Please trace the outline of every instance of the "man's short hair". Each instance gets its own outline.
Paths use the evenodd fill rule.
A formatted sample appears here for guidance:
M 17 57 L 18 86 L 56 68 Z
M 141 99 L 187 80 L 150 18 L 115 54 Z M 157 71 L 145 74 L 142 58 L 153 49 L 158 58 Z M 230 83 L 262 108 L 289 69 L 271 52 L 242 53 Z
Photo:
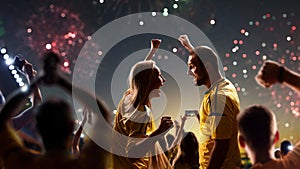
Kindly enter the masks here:
M 277 131 L 276 126 L 276 122 L 275 117 L 272 111 L 260 105 L 253 105 L 248 107 L 242 112 L 237 116 L 239 130 L 241 135 L 245 138 L 245 140 L 250 147 L 257 150 L 260 149 L 269 149 L 272 144 L 276 131 Z
M 37 111 L 36 115 L 37 127 L 43 139 L 46 148 L 51 148 L 59 146 L 65 146 L 66 141 L 71 134 L 72 134 L 73 128 L 73 119 L 72 112 L 71 108 L 68 103 L 63 100 L 59 99 L 49 99 L 40 105 Z
M 199 59 L 206 68 L 207 63 L 209 63 L 215 68 L 216 68 L 223 77 L 225 77 L 225 73 L 223 69 L 223 66 L 221 60 L 216 52 L 211 48 L 207 46 L 203 45 L 202 45 L 194 48 L 190 55 L 194 56 L 198 56 Z

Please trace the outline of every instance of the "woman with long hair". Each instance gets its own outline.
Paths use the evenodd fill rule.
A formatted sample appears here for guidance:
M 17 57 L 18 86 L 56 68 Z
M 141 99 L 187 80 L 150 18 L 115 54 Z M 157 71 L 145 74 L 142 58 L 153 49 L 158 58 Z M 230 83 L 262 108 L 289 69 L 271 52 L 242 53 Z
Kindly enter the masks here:
M 164 133 L 172 127 L 173 123 L 170 117 L 162 117 L 159 127 L 156 129 L 154 124 L 154 120 L 152 116 L 151 101 L 151 97 L 160 97 L 160 88 L 165 81 L 164 77 L 161 75 L 161 71 L 151 59 L 159 45 L 160 41 L 156 40 L 152 40 L 152 45 L 151 50 L 146 59 L 135 64 L 131 69 L 128 80 L 129 82 L 129 87 L 123 96 L 123 97 L 119 103 L 114 123 L 114 136 L 116 141 L 113 147 L 114 148 L 113 163 L 115 169 L 134 169 L 132 168 L 141 169 L 146 169 L 151 168 L 155 169 L 166 168 L 172 168 L 167 158 L 162 151 L 160 146 L 157 141 L 162 138 Z
M 178 152 L 174 160 L 172 165 L 174 168 L 175 169 L 198 169 L 200 166 L 199 162 L 198 141 L 194 133 L 192 132 L 188 132 L 184 138 L 182 140 L 178 148 Z

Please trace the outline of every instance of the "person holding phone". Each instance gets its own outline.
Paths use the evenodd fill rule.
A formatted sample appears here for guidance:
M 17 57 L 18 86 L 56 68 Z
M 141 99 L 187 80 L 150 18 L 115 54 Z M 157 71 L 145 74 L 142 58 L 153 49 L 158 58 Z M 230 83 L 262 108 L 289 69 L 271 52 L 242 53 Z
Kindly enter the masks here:
M 0 158 L 3 162 L 1 167 L 8 169 L 35 169 L 39 168 L 48 169 L 104 169 L 108 168 L 108 161 L 110 158 L 110 153 L 99 146 L 95 142 L 90 139 L 86 142 L 78 158 L 74 158 L 71 153 L 71 140 L 75 122 L 71 105 L 66 101 L 60 98 L 56 98 L 48 99 L 39 105 L 35 115 L 37 129 L 43 141 L 45 152 L 36 158 L 22 143 L 15 130 L 10 122 L 11 115 L 21 111 L 29 96 L 35 92 L 37 85 L 51 86 L 55 85 L 61 88 L 74 97 L 93 112 L 101 111 L 101 113 L 93 113 L 94 123 L 91 129 L 97 131 L 103 140 L 109 139 L 108 133 L 100 120 L 96 120 L 102 118 L 108 123 L 110 120 L 111 113 L 105 105 L 103 100 L 97 98 L 93 95 L 81 88 L 75 86 L 63 76 L 59 72 L 58 68 L 59 64 L 59 56 L 52 52 L 45 55 L 44 69 L 45 75 L 39 77 L 26 88 L 27 90 L 18 89 L 6 103 L 0 111 Z M 97 106 L 94 106 L 93 101 L 97 102 Z M 54 58 L 58 62 L 53 62 Z

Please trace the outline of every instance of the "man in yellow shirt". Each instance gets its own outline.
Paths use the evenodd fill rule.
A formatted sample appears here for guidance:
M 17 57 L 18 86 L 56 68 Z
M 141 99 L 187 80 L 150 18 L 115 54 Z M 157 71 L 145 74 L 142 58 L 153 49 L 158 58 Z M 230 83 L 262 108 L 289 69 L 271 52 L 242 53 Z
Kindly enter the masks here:
M 237 139 L 237 133 L 238 135 L 236 117 L 240 110 L 240 105 L 238 95 L 233 84 L 220 73 L 218 56 L 212 49 L 206 46 L 199 46 L 195 48 L 191 45 L 187 36 L 188 35 L 180 35 L 179 40 L 182 44 L 190 53 L 188 60 L 188 74 L 194 77 L 194 84 L 198 86 L 205 85 L 208 89 L 205 93 L 199 112 L 200 116 L 199 123 L 200 121 L 200 135 L 199 139 L 200 149 L 200 169 L 231 169 L 240 166 L 240 154 Z

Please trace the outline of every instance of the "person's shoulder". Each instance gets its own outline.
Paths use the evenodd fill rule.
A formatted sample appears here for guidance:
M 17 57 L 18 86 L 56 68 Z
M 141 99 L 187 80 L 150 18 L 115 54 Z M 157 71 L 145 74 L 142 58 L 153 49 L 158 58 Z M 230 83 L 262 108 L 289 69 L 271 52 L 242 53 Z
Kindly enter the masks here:
M 0 140 L 0 145 L 6 145 L 4 146 L 0 146 L 0 156 L 4 158 L 1 159 L 5 162 L 3 163 L 9 167 L 7 168 L 13 168 L 22 166 L 22 168 L 31 168 L 37 159 L 37 155 L 34 154 L 26 148 L 24 147 L 21 139 L 13 128 L 9 127 L 0 131 L 0 135 L 1 139 Z
M 220 83 L 219 88 L 218 94 L 224 95 L 231 98 L 233 97 L 235 100 L 238 96 L 237 91 L 235 86 L 230 80 L 226 79 Z
M 282 163 L 282 160 L 279 160 L 273 159 L 263 164 L 259 163 L 257 163 L 251 166 L 251 169 L 284 169 L 284 167 Z
M 233 83 L 233 82 L 226 78 L 224 78 L 224 80 L 220 82 L 219 86 L 222 88 L 235 88 L 234 84 Z

